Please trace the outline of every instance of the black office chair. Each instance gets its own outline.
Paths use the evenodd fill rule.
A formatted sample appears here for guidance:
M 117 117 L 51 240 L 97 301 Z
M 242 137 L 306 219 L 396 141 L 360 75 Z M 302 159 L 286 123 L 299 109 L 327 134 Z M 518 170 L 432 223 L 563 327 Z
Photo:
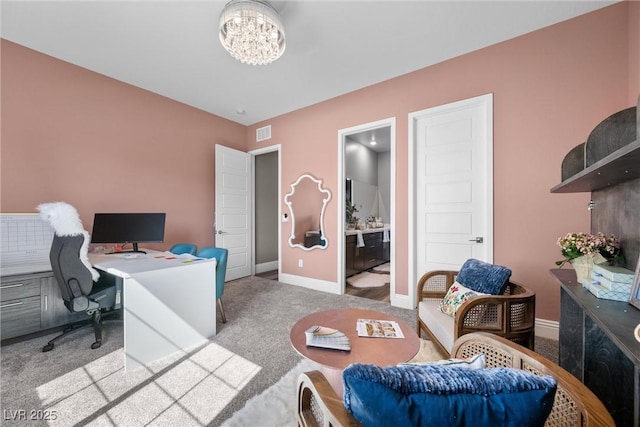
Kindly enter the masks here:
M 91 272 L 80 258 L 80 252 L 85 238 L 83 234 L 60 236 L 55 234 L 52 243 L 50 254 L 50 261 L 54 276 L 60 288 L 64 304 L 71 313 L 84 312 L 91 317 L 92 322 L 88 324 L 88 319 L 67 326 L 62 334 L 52 339 L 43 347 L 42 352 L 52 351 L 56 341 L 66 335 L 87 326 L 94 326 L 95 341 L 91 346 L 92 350 L 100 347 L 102 343 L 102 317 L 104 313 L 119 314 L 120 302 L 117 295 L 120 291 L 117 287 L 115 281 L 103 276 L 94 284 Z

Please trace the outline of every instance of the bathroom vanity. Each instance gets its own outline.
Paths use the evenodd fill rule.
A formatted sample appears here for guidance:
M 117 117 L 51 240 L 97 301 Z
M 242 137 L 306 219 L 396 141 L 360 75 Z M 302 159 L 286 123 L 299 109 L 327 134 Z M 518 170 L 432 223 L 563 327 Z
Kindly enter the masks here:
M 361 230 L 362 236 L 362 240 L 361 245 L 358 245 L 358 231 L 354 230 L 346 230 L 345 246 L 346 262 L 345 269 L 346 277 L 348 277 L 390 261 L 390 244 L 389 239 L 384 239 L 385 228 L 372 228 Z M 386 233 L 390 234 L 388 227 Z

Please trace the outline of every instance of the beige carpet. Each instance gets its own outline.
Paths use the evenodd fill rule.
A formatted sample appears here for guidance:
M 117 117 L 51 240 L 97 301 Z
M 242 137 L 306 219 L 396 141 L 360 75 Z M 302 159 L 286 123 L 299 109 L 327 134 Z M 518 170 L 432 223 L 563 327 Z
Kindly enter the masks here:
M 379 274 L 367 272 L 362 272 L 347 279 L 347 283 L 352 286 L 358 288 L 365 288 L 378 287 L 383 286 L 390 283 L 390 276 L 386 274 Z
M 257 277 L 250 277 L 226 283 L 223 298 L 228 323 L 217 322 L 217 334 L 204 346 L 131 372 L 123 373 L 123 337 L 122 322 L 105 325 L 102 348 L 90 350 L 93 332 L 89 327 L 58 342 L 54 351 L 43 353 L 41 348 L 54 334 L 1 345 L 0 406 L 8 418 L 0 421 L 2 427 L 91 426 L 218 426 L 243 407 L 251 397 L 258 395 L 280 380 L 299 363 L 300 357 L 291 345 L 289 335 L 291 328 L 303 316 L 319 310 L 350 307 L 379 311 L 396 317 L 415 327 L 415 310 L 401 309 L 382 302 L 345 295 L 336 295 L 281 283 Z M 18 410 L 55 411 L 56 421 L 21 419 Z M 251 424 L 260 425 L 261 418 Z
M 250 399 L 245 406 L 222 424 L 223 427 L 243 427 L 256 425 L 267 426 L 297 426 L 296 417 L 296 391 L 297 379 L 300 374 L 307 371 L 320 369 L 318 364 L 304 358 L 278 382 L 260 394 Z M 420 350 L 410 362 L 423 362 L 443 359 L 431 341 L 421 340 Z

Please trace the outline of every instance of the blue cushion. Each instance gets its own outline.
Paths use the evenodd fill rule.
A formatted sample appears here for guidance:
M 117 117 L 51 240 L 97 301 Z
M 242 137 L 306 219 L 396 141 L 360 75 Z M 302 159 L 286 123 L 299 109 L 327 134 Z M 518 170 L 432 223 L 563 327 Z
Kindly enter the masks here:
M 552 408 L 558 382 L 551 376 L 539 376 L 529 372 L 510 368 L 498 368 L 474 370 L 438 365 L 403 365 L 386 367 L 364 364 L 352 364 L 343 371 L 344 406 L 365 427 L 386 426 L 419 426 L 423 425 L 446 426 L 512 426 L 516 427 L 543 426 Z
M 456 279 L 457 281 L 473 291 L 494 295 L 499 295 L 503 294 L 506 288 L 507 284 L 512 272 L 509 268 L 480 261 L 476 259 L 468 259 L 462 266 Z

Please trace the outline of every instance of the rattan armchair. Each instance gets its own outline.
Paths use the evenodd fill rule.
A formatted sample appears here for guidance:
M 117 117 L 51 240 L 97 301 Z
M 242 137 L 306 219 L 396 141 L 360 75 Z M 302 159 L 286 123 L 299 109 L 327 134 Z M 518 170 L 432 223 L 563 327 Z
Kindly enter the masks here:
M 425 273 L 418 282 L 417 289 L 418 308 L 417 313 L 417 332 L 420 337 L 423 331 L 443 354 L 450 354 L 454 341 L 463 335 L 473 332 L 488 332 L 501 336 L 526 347 L 530 349 L 534 349 L 535 327 L 535 293 L 531 290 L 510 280 L 503 295 L 495 295 L 477 296 L 464 302 L 456 312 L 451 330 L 443 330 L 442 325 L 430 325 L 426 319 L 429 317 L 448 316 L 434 311 L 456 279 L 458 272 L 441 270 Z
M 545 427 L 616 426 L 609 412 L 596 395 L 577 379 L 558 365 L 528 349 L 496 335 L 487 333 L 469 333 L 457 339 L 451 355 L 457 358 L 467 358 L 479 353 L 485 354 L 487 367 L 509 367 L 526 370 L 541 375 L 553 375 L 556 379 L 558 384 L 552 410 L 545 424 Z M 297 412 L 298 425 L 302 427 L 360 426 L 359 422 L 346 410 L 340 398 L 320 371 L 312 371 L 301 374 L 298 379 L 297 394 L 298 403 Z

